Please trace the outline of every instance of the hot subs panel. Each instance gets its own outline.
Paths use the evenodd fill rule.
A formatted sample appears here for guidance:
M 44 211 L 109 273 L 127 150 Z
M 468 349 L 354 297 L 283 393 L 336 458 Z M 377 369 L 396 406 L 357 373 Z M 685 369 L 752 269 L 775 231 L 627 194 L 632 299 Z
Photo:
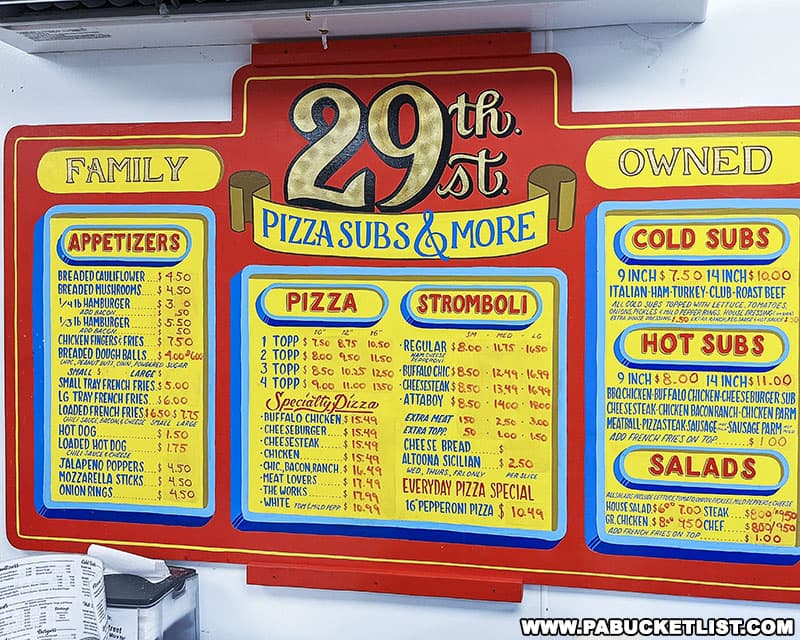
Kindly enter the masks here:
M 800 179 L 800 119 L 795 108 L 636 113 L 572 114 L 569 65 L 556 55 L 531 56 L 525 34 L 339 42 L 322 52 L 310 43 L 254 46 L 252 63 L 234 76 L 232 122 L 16 127 L 6 139 L 7 534 L 13 544 L 26 549 L 81 551 L 95 542 L 177 559 L 247 563 L 256 582 L 472 597 L 518 597 L 523 582 L 796 602 L 798 598 L 798 399 Z

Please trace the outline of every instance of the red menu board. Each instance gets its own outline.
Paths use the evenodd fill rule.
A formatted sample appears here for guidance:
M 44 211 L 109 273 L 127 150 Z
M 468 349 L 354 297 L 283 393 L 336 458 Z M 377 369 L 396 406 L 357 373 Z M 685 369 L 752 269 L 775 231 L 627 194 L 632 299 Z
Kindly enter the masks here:
M 497 599 L 519 599 L 524 582 L 794 602 L 798 599 L 798 387 L 800 223 L 800 121 L 794 108 L 572 114 L 569 65 L 557 55 L 530 55 L 526 33 L 478 36 L 318 43 L 255 46 L 252 63 L 234 76 L 232 122 L 16 127 L 6 139 L 7 513 L 9 540 L 20 548 L 79 551 L 94 542 L 177 559 L 247 563 L 252 582 Z

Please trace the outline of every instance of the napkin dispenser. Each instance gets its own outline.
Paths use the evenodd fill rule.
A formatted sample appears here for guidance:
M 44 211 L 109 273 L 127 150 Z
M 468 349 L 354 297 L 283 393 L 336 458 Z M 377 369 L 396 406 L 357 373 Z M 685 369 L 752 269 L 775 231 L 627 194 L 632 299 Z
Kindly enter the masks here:
M 170 575 L 162 580 L 153 582 L 139 576 L 128 574 L 109 574 L 104 577 L 109 620 L 109 640 L 199 640 L 199 621 L 198 610 L 199 600 L 198 575 L 194 569 L 169 566 Z

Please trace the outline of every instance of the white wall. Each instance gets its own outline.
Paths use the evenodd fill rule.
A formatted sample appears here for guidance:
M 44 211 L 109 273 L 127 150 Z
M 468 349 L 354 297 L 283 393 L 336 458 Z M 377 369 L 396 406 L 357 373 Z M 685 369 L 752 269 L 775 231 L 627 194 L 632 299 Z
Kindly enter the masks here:
M 535 34 L 535 50 L 553 50 L 566 55 L 574 70 L 574 109 L 579 111 L 760 105 L 800 105 L 800 36 L 800 4 L 795 0 L 710 0 L 708 22 L 698 26 L 618 27 Z M 245 586 L 244 568 L 228 565 L 200 567 L 203 638 L 223 640 L 327 638 L 352 640 L 438 638 L 503 639 L 519 638 L 519 616 L 636 615 L 692 616 L 793 616 L 799 607 L 529 587 L 521 605 L 464 602 L 452 600 Z M 248 47 L 201 47 L 181 49 L 29 56 L 0 44 L 0 135 L 16 124 L 226 120 L 230 118 L 230 82 L 233 71 L 249 61 Z M 2 537 L 0 558 L 15 553 Z M 5 529 L 5 510 L 0 508 L 0 528 Z

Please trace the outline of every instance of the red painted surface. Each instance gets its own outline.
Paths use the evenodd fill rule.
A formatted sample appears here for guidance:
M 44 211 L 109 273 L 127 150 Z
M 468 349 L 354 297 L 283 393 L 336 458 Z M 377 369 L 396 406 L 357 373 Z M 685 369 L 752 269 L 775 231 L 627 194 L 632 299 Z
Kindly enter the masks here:
M 660 133 L 646 122 L 686 122 L 676 134 L 783 131 L 800 127 L 776 121 L 797 117 L 797 108 L 597 113 L 572 113 L 571 78 L 567 62 L 556 55 L 528 55 L 528 34 L 469 38 L 333 43 L 328 52 L 314 52 L 319 42 L 254 47 L 254 64 L 238 71 L 233 80 L 233 122 L 15 127 L 8 135 L 5 147 L 7 515 L 9 542 L 22 549 L 83 552 L 93 542 L 176 560 L 245 563 L 249 581 L 256 583 L 505 600 L 519 600 L 521 583 L 702 596 L 800 602 L 800 577 L 797 567 L 606 555 L 589 551 L 584 538 L 585 491 L 584 487 L 585 215 L 601 201 L 718 197 L 720 188 L 702 187 L 608 192 L 590 182 L 583 162 L 590 144 L 600 136 Z M 566 537 L 550 550 L 524 549 L 354 537 L 245 532 L 235 529 L 230 522 L 230 408 L 227 395 L 230 372 L 230 309 L 228 283 L 247 264 L 305 265 L 307 257 L 265 253 L 247 234 L 233 233 L 228 223 L 228 177 L 236 171 L 257 169 L 273 178 L 273 197 L 280 202 L 286 166 L 306 143 L 291 130 L 286 115 L 291 98 L 318 80 L 301 76 L 348 76 L 340 80 L 366 101 L 387 84 L 386 74 L 418 75 L 428 88 L 449 100 L 462 91 L 497 87 L 514 110 L 527 135 L 503 140 L 509 184 L 520 186 L 533 168 L 545 164 L 564 164 L 576 171 L 578 184 L 575 226 L 567 233 L 552 233 L 549 245 L 526 254 L 479 261 L 459 261 L 457 266 L 558 267 L 568 277 L 568 523 Z M 191 204 L 208 206 L 217 213 L 217 334 L 214 338 L 217 365 L 216 434 L 216 513 L 207 525 L 192 527 L 44 518 L 35 512 L 33 490 L 34 438 L 31 293 L 33 284 L 32 262 L 36 221 L 53 205 L 68 204 Z M 46 150 L 61 147 L 185 144 L 202 144 L 216 149 L 224 160 L 224 175 L 218 186 L 208 193 L 92 195 L 55 195 L 44 192 L 37 183 L 36 166 Z M 441 266 L 437 260 L 398 261 L 360 260 L 356 257 L 319 259 L 314 264 L 382 267 Z M 725 197 L 797 197 L 797 185 L 725 189 Z M 445 204 L 454 209 L 477 209 L 490 205 L 475 194 L 464 200 Z M 367 148 L 352 159 L 352 167 L 378 166 Z M 554 118 L 564 125 L 606 125 L 603 129 L 557 129 Z M 474 153 L 485 141 L 462 141 L 460 150 Z M 708 127 L 693 122 L 756 121 L 760 124 L 720 124 Z M 482 69 L 542 68 L 496 75 Z M 446 206 L 432 196 L 414 209 Z M 424 75 L 449 70 L 478 71 L 469 75 Z M 247 127 L 243 137 L 230 136 L 244 130 L 244 97 L 248 100 Z M 490 203 L 495 206 L 519 201 L 513 194 Z M 554 73 L 557 77 L 558 113 L 554 113 Z M 247 83 L 255 76 L 281 77 L 275 80 Z M 192 142 L 175 137 L 188 134 L 201 136 Z M 148 136 L 143 141 L 124 140 L 131 135 Z M 385 168 L 385 173 L 387 185 L 395 175 Z

